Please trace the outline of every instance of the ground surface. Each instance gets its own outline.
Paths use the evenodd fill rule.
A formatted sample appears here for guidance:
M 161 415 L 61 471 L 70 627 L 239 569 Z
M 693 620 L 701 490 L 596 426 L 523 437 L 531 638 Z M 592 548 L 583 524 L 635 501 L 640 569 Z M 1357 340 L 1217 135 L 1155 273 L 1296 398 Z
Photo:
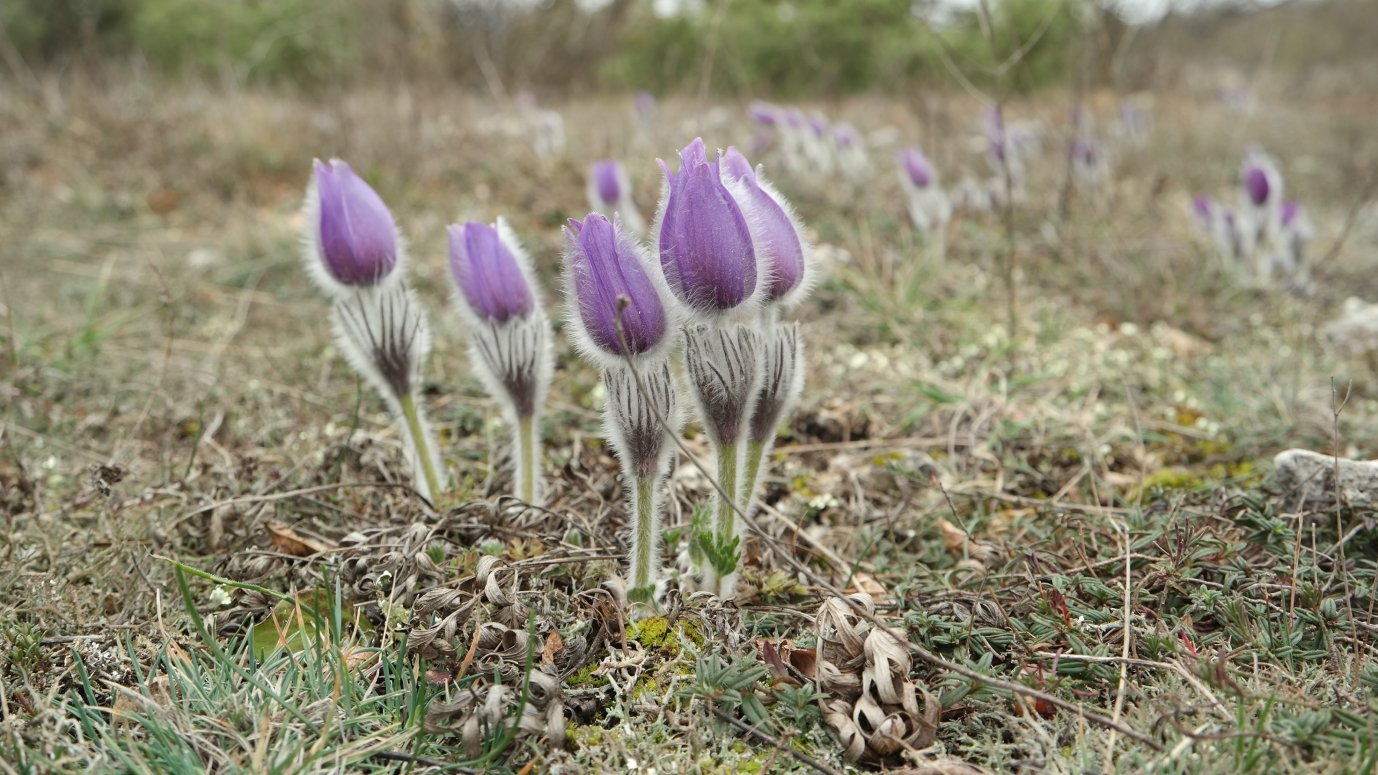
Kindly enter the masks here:
M 1229 190 L 1245 143 L 1269 147 L 1319 226 L 1313 256 L 1330 251 L 1378 153 L 1369 107 L 1347 104 L 1272 105 L 1246 117 L 1189 97 L 1159 100 L 1151 146 L 1117 151 L 1112 184 L 1059 210 L 1060 154 L 1052 139 L 1013 218 L 1017 330 L 1009 336 L 1003 223 L 993 216 L 959 217 L 944 265 L 925 257 L 905 217 L 887 147 L 864 183 L 776 174 L 820 244 L 825 277 L 798 313 L 808 326 L 809 376 L 801 408 L 781 434 L 743 594 L 734 607 L 683 592 L 659 618 L 629 622 L 602 581 L 616 571 L 624 519 L 615 464 L 599 440 L 597 378 L 564 344 L 544 432 L 551 501 L 543 512 L 506 500 L 505 432 L 467 365 L 442 263 L 444 224 L 505 214 L 536 256 L 552 304 L 562 219 L 584 214 L 584 165 L 609 154 L 628 161 L 642 211 L 651 212 L 660 158 L 699 134 L 711 145 L 750 144 L 743 109 L 666 101 L 649 136 L 637 131 L 623 99 L 564 105 L 568 155 L 537 161 L 491 105 L 453 94 L 365 91 L 302 98 L 150 84 L 133 75 L 105 85 L 62 83 L 39 95 L 0 94 L 0 519 L 0 771 L 315 771 L 467 768 L 662 771 L 831 771 L 853 767 L 823 722 L 808 676 L 826 585 L 871 594 L 877 616 L 921 649 L 907 673 L 928 691 L 909 750 L 884 759 L 891 766 L 1063 772 L 1360 772 L 1378 762 L 1377 564 L 1372 512 L 1300 502 L 1269 487 L 1272 455 L 1293 445 L 1373 457 L 1378 395 L 1367 362 L 1330 355 L 1317 333 L 1347 295 L 1375 297 L 1376 228 L 1361 221 L 1318 269 L 1319 293 L 1306 299 L 1245 288 L 1193 240 L 1184 205 L 1189 192 Z M 397 437 L 380 404 L 350 373 L 330 341 L 325 305 L 299 261 L 299 198 L 313 157 L 343 156 L 380 189 L 410 239 L 416 281 L 438 331 L 426 391 L 453 485 L 438 515 L 410 494 Z M 929 99 L 921 121 L 900 102 L 864 101 L 827 108 L 873 131 L 895 126 L 904 142 L 922 142 L 949 177 L 985 164 L 968 146 L 981 114 L 975 103 Z M 676 526 L 709 491 L 703 477 L 686 462 L 674 479 Z M 1066 100 L 1011 106 L 1056 128 Z M 1047 693 L 1069 707 L 970 676 L 977 673 Z M 177 573 L 172 560 L 239 585 Z

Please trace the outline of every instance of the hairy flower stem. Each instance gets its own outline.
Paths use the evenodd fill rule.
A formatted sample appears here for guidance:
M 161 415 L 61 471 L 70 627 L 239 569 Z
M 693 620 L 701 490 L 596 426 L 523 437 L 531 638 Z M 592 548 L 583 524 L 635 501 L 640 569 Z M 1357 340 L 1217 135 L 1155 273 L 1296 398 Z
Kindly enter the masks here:
M 653 596 L 655 580 L 654 561 L 656 546 L 656 519 L 657 505 L 655 497 L 656 476 L 638 476 L 630 492 L 635 518 L 629 562 L 632 583 L 628 598 L 636 602 L 649 602 Z
M 432 499 L 438 498 L 441 491 L 435 468 L 431 456 L 430 446 L 412 394 L 406 393 L 398 397 L 411 442 L 416 452 L 418 465 L 421 469 L 429 491 L 428 495 Z
M 717 451 L 717 478 L 722 491 L 717 497 L 716 543 L 720 546 L 726 545 L 737 535 L 738 485 L 740 478 L 740 471 L 738 450 L 739 442 L 735 440 L 719 444 Z M 720 597 L 727 598 L 732 596 L 738 574 L 736 570 L 720 575 L 720 570 L 711 566 L 705 572 L 705 580 L 709 582 L 708 586 Z
M 748 439 L 746 446 L 746 459 L 744 471 L 744 482 L 742 492 L 741 505 L 744 511 L 751 514 L 754 497 L 766 451 L 769 444 L 769 440 Z
M 515 429 L 514 453 L 516 460 L 516 495 L 527 504 L 537 505 L 539 472 L 537 465 L 539 443 L 534 415 L 527 414 L 519 416 Z
M 717 526 L 717 530 L 720 540 L 729 540 L 736 533 L 736 517 L 737 483 L 739 478 L 738 461 L 738 444 L 735 441 L 721 445 L 718 450 L 718 478 L 724 494 L 719 496 Z

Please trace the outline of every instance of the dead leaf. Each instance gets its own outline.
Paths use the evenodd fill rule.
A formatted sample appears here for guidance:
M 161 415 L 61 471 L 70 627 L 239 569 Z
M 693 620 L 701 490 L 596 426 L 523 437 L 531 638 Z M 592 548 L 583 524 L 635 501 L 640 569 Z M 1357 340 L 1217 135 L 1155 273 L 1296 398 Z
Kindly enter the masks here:
M 806 649 L 791 649 L 786 658 L 792 667 L 809 679 L 814 679 L 816 675 L 817 657 L 817 651 L 813 648 Z
M 562 639 L 557 630 L 552 629 L 546 639 L 545 642 L 542 655 L 542 664 L 554 664 L 558 655 L 564 648 L 564 644 Z
M 270 519 L 263 522 L 269 534 L 272 546 L 285 554 L 299 557 L 303 557 L 332 551 L 334 547 L 321 541 L 307 537 L 303 537 L 285 523 Z
M 874 576 L 861 572 L 856 572 L 853 577 L 853 585 L 846 592 L 850 594 L 860 592 L 868 595 L 874 600 L 884 599 L 887 594 L 886 588 L 877 581 Z
M 938 523 L 945 549 L 957 558 L 966 557 L 984 565 L 995 559 L 998 553 L 994 547 L 988 543 L 974 540 L 968 535 L 966 531 L 945 519 L 940 518 Z

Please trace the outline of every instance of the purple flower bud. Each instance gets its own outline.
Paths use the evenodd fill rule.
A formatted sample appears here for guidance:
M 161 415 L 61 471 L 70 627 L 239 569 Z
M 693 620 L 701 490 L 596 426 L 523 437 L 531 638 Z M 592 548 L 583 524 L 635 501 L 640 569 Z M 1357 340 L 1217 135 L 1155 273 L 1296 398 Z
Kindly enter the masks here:
M 919 148 L 908 148 L 901 153 L 901 162 L 909 181 L 917 188 L 924 189 L 929 187 L 934 181 L 936 177 L 932 165 Z
M 755 249 L 765 275 L 764 301 L 768 303 L 779 301 L 799 286 L 804 278 L 805 268 L 803 245 L 798 226 L 778 193 L 764 187 L 756 172 L 745 157 L 734 147 L 730 147 L 720 161 L 723 177 L 737 184 L 737 201 L 749 222 L 754 226 Z
M 765 102 L 756 101 L 749 104 L 748 108 L 748 112 L 752 120 L 757 124 L 764 127 L 775 127 L 779 119 L 779 111 L 775 106 Z
M 846 150 L 851 149 L 860 145 L 860 137 L 856 129 L 851 124 L 840 124 L 835 127 L 833 131 L 834 141 L 839 148 Z
M 1194 214 L 1204 223 L 1208 223 L 1213 219 L 1215 205 L 1211 198 L 1205 195 L 1198 195 L 1193 198 L 1192 206 Z
M 1243 184 L 1251 202 L 1256 206 L 1262 206 L 1268 201 L 1271 187 L 1267 172 L 1256 164 L 1250 163 L 1246 167 L 1243 177 Z
M 594 163 L 590 169 L 590 175 L 593 186 L 593 190 L 601 204 L 606 208 L 614 209 L 620 204 L 622 197 L 622 172 L 619 164 L 614 160 L 602 160 Z
M 1300 207 L 1296 201 L 1289 200 L 1283 202 L 1282 209 L 1282 225 L 1289 228 L 1297 219 L 1300 213 Z
M 1004 162 L 1006 157 L 1005 144 L 1003 138 L 992 137 L 989 141 L 989 152 L 992 158 L 998 162 Z
M 582 222 L 571 219 L 565 230 L 567 245 L 565 268 L 570 297 L 577 303 L 579 321 L 592 344 L 605 353 L 615 356 L 643 354 L 665 341 L 669 324 L 668 314 L 655 283 L 630 240 L 604 216 L 594 213 L 587 216 Z M 621 322 L 621 338 L 619 338 L 619 317 Z
M 678 299 L 693 310 L 711 314 L 730 311 L 750 299 L 757 289 L 757 263 L 748 226 L 740 208 L 722 182 L 716 163 L 708 163 L 702 139 L 697 139 L 682 151 L 680 171 L 672 175 L 664 161 L 660 162 L 669 182 L 668 193 L 663 205 L 658 234 L 660 261 L 671 290 Z
M 1072 150 L 1073 158 L 1078 162 L 1085 165 L 1090 165 L 1096 163 L 1097 151 L 1093 142 L 1085 139 L 1079 139 L 1074 142 Z
M 650 92 L 642 90 L 636 92 L 633 99 L 635 109 L 638 115 L 645 119 L 651 118 L 655 111 L 656 107 L 656 99 Z
M 820 138 L 826 134 L 829 124 L 828 120 L 823 114 L 815 112 L 808 117 L 808 124 L 814 135 Z
M 398 261 L 398 238 L 396 226 L 386 206 L 376 192 L 343 161 L 333 159 L 327 164 L 317 160 L 313 164 L 317 224 L 307 225 L 315 230 L 317 252 L 328 274 L 337 281 L 348 286 L 370 286 L 378 283 L 392 272 Z
M 509 236 L 496 227 L 470 221 L 462 226 L 452 225 L 448 228 L 450 268 L 456 285 L 468 307 L 479 320 L 500 324 L 514 318 L 526 318 L 536 306 L 531 286 L 515 249 L 506 243 Z

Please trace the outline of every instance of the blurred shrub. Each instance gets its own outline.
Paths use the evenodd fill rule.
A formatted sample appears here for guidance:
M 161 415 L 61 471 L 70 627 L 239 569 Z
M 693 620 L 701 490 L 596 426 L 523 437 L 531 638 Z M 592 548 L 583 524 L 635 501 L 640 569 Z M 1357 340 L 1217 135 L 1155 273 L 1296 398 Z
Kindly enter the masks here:
M 165 73 L 227 77 L 236 81 L 280 81 L 311 84 L 326 78 L 343 81 L 353 76 L 435 77 L 512 92 L 522 88 L 569 92 L 612 85 L 661 91 L 709 89 L 720 92 L 788 97 L 951 83 L 945 56 L 977 84 L 992 86 L 991 69 L 1032 40 L 1022 61 L 1000 80 L 1002 86 L 1029 90 L 1067 77 L 1078 34 L 1077 0 L 991 0 L 995 34 L 993 53 L 973 12 L 954 12 L 940 0 L 706 0 L 684 3 L 688 11 L 662 19 L 646 0 L 614 0 L 591 14 L 576 0 L 81 0 L 0 0 L 0 26 L 24 58 L 37 63 L 125 54 L 140 56 Z
M 350 60 L 364 31 L 353 27 L 346 3 L 309 0 L 133 0 L 135 10 L 130 19 L 130 36 L 134 46 L 152 62 L 170 72 L 216 73 L 229 75 L 236 80 L 278 80 L 315 81 L 340 71 Z
M 973 12 L 955 13 L 939 25 L 931 20 L 933 13 L 911 0 L 758 0 L 707 5 L 701 12 L 661 19 L 646 11 L 633 16 L 619 36 L 620 53 L 609 61 L 605 74 L 626 86 L 665 90 L 698 86 L 706 75 L 715 89 L 741 93 L 768 93 L 787 98 L 803 94 L 860 92 L 904 80 L 943 81 L 949 78 L 942 51 L 975 83 L 988 82 L 992 66 L 1037 37 L 1010 79 L 1016 87 L 1033 88 L 1067 77 L 1069 48 L 1078 34 L 1078 21 L 1064 0 L 996 0 L 991 4 L 995 23 L 994 56 Z
M 237 80 L 276 80 L 313 81 L 350 64 L 366 31 L 351 10 L 360 1 L 272 0 L 0 0 L 0 28 L 20 55 L 36 65 L 67 59 L 88 59 L 125 53 L 141 54 L 165 72 L 231 76 Z
M 132 4 L 130 0 L 2 0 L 0 4 L 0 33 L 8 37 L 8 42 L 22 55 L 36 63 L 46 63 L 92 48 L 98 41 L 122 38 L 127 26 Z

